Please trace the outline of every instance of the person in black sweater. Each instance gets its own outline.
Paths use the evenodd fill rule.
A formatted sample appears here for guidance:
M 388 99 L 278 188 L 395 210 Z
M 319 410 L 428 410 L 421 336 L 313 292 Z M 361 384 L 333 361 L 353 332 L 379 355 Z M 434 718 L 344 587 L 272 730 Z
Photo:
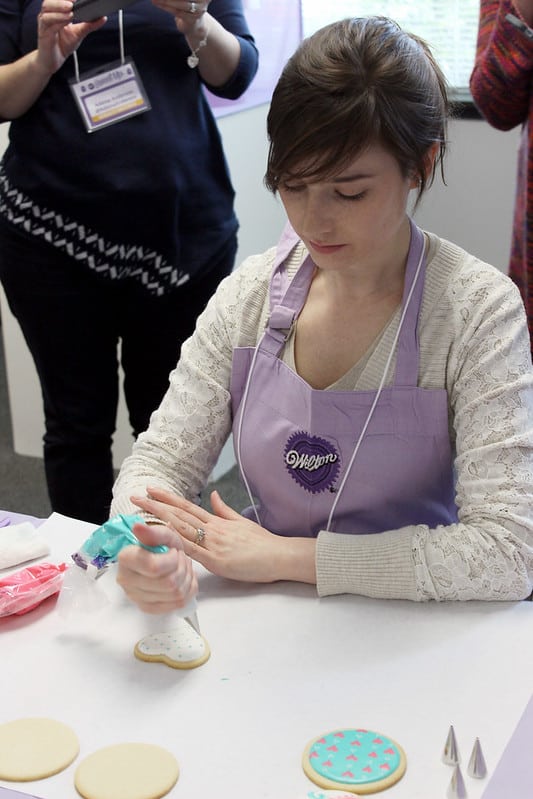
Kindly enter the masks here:
M 111 447 L 116 422 L 119 358 L 124 371 L 124 391 L 134 437 L 144 430 L 167 388 L 169 373 L 177 362 L 182 342 L 192 333 L 196 319 L 221 279 L 233 269 L 238 225 L 234 210 L 234 194 L 217 125 L 201 86 L 222 98 L 236 99 L 247 89 L 257 70 L 258 54 L 239 0 L 140 0 L 97 21 L 73 23 L 73 2 L 65 0 L 0 0 L 0 118 L 11 122 L 9 144 L 0 167 L 0 280 L 34 359 L 41 384 L 45 414 L 44 459 L 52 510 L 98 524 L 108 518 L 113 478 Z

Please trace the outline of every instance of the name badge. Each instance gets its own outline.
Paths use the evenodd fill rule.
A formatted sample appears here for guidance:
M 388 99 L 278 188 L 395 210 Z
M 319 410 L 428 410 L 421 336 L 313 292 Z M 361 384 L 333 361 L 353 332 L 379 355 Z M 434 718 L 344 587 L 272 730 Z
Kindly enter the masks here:
M 151 106 L 134 64 L 130 58 L 108 65 L 102 69 L 85 75 L 78 79 L 71 79 L 70 86 L 87 131 L 92 132 L 149 110 Z

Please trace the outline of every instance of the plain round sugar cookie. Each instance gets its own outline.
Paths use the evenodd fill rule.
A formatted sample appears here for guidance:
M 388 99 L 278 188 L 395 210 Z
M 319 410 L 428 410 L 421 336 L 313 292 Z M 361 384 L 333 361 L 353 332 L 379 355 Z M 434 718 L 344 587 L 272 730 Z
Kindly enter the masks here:
M 77 791 L 86 799 L 158 799 L 168 793 L 178 780 L 179 774 L 179 766 L 174 756 L 166 750 L 156 745 L 137 743 L 124 743 L 111 746 L 98 750 L 84 759 L 76 770 L 74 780 Z
M 361 795 L 376 793 L 391 786 L 401 779 L 406 769 L 406 758 L 403 749 L 393 740 L 378 732 L 360 728 L 355 729 L 339 729 L 324 734 L 312 740 L 305 748 L 302 764 L 306 774 L 313 782 L 323 788 L 347 791 Z
M 61 722 L 51 719 L 38 717 L 17 719 L 0 725 L 0 779 L 12 781 L 31 781 L 51 776 L 65 769 L 77 757 L 79 750 L 79 741 L 72 729 Z
M 152 662 L 161 662 L 175 669 L 193 669 L 205 663 L 210 658 L 210 649 L 206 640 L 194 630 L 192 626 L 184 619 L 177 619 L 177 625 L 172 631 L 156 633 L 146 636 L 137 643 L 134 649 L 134 655 L 140 660 Z

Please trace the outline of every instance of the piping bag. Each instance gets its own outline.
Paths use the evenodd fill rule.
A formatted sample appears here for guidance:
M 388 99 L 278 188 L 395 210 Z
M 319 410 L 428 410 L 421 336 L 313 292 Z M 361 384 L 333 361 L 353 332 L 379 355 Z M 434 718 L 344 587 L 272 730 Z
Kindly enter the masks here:
M 74 606 L 77 610 L 94 611 L 107 604 L 107 597 L 103 591 L 98 590 L 96 582 L 117 561 L 119 552 L 126 546 L 137 545 L 155 553 L 169 551 L 167 546 L 149 546 L 140 542 L 133 532 L 133 526 L 137 523 L 145 523 L 144 518 L 139 515 L 131 515 L 119 514 L 98 527 L 85 542 L 79 550 L 72 554 L 72 559 L 78 569 L 70 568 L 65 576 L 62 590 L 59 597 L 58 611 L 66 616 Z M 200 634 L 197 612 L 197 601 L 195 597 L 185 606 L 176 610 L 171 614 L 160 614 L 157 618 L 159 624 L 175 615 L 186 619 L 196 632 Z

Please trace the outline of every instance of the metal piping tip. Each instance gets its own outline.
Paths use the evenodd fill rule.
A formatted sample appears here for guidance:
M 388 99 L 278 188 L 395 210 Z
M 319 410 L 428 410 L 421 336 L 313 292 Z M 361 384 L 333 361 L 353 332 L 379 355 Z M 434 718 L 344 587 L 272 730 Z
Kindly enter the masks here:
M 460 759 L 453 725 L 451 725 L 448 733 L 442 757 L 443 762 L 448 765 L 455 765 L 459 763 Z
M 195 631 L 199 635 L 201 635 L 197 612 L 194 611 L 186 616 L 186 620 Z
M 483 779 L 487 773 L 487 769 L 479 738 L 476 738 L 472 751 L 468 765 L 467 773 L 471 777 L 479 779 Z
M 467 795 L 465 784 L 459 765 L 456 764 L 447 793 L 447 799 L 466 799 Z

